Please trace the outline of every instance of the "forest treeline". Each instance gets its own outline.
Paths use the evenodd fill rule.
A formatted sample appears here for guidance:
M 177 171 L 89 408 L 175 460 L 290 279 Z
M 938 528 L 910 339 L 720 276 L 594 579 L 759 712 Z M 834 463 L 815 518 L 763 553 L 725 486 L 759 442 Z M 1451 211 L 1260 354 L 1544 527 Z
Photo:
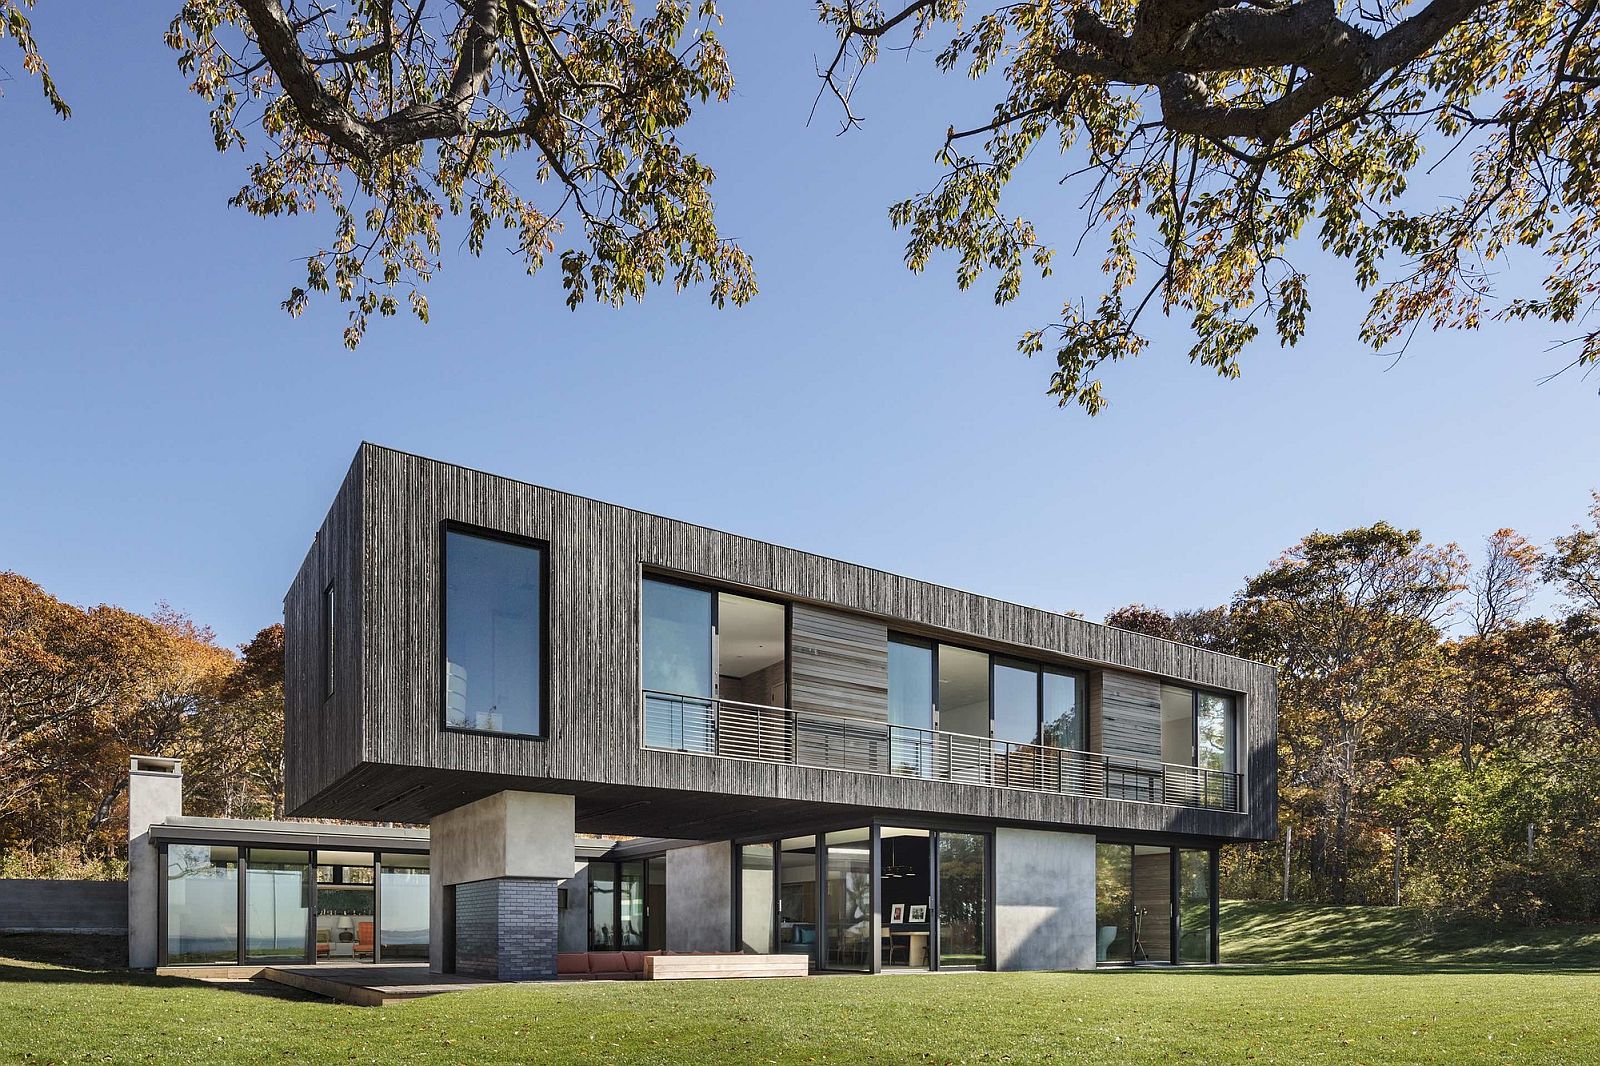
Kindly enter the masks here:
M 1470 911 L 1524 922 L 1600 919 L 1600 496 L 1596 493 L 1586 521 L 1542 547 L 1505 528 L 1488 536 L 1475 566 L 1457 546 L 1425 543 L 1420 533 L 1379 523 L 1334 534 L 1312 533 L 1255 576 L 1224 606 L 1171 613 L 1137 604 L 1111 613 L 1107 623 L 1278 665 L 1280 840 L 1224 852 L 1224 895 L 1249 898 L 1291 898 L 1339 903 L 1404 903 L 1442 911 Z
M 0 571 L 0 876 L 118 877 L 125 867 L 128 757 L 138 754 L 174 755 L 184 759 L 186 814 L 204 816 L 267 817 L 283 814 L 283 626 L 269 625 L 236 651 L 219 645 L 211 630 L 164 606 L 148 617 L 113 606 L 84 609 L 62 602 L 20 574 Z
M 1311 533 L 1243 585 L 1226 605 L 1171 613 L 1137 604 L 1114 612 L 1107 623 L 1275 664 L 1280 672 L 1279 784 L 1283 835 L 1276 842 L 1224 851 L 1224 893 L 1234 897 L 1275 898 L 1287 888 L 1294 899 L 1359 903 L 1403 903 L 1530 922 L 1600 919 L 1600 493 L 1583 522 L 1547 545 L 1535 545 L 1508 528 L 1488 536 L 1475 565 L 1462 550 L 1383 523 L 1336 533 Z M 185 758 L 187 813 L 244 817 L 281 816 L 283 800 L 282 626 L 269 626 L 237 651 L 219 646 L 210 630 L 165 607 L 149 618 L 109 605 L 85 610 L 62 602 L 17 573 L 0 576 L 0 871 L 11 876 L 115 876 L 125 847 L 125 788 L 129 755 L 160 752 Z

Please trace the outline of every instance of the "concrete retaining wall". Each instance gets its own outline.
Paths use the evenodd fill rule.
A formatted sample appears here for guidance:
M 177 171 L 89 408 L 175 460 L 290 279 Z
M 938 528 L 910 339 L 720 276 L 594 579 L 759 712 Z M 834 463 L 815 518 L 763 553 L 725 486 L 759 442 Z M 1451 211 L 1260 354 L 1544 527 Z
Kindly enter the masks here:
M 128 927 L 128 889 L 126 881 L 94 881 L 27 879 L 0 879 L 0 932 L 56 932 L 126 934 Z

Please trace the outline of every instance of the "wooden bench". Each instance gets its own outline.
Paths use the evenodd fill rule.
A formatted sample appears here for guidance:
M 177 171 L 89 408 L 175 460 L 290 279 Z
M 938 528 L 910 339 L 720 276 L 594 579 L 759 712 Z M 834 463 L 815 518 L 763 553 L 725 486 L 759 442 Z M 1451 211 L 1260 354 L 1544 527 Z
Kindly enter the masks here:
M 647 956 L 644 960 L 644 975 L 647 980 L 661 980 L 778 977 L 806 977 L 808 972 L 808 956 L 799 954 L 758 954 L 674 955 Z

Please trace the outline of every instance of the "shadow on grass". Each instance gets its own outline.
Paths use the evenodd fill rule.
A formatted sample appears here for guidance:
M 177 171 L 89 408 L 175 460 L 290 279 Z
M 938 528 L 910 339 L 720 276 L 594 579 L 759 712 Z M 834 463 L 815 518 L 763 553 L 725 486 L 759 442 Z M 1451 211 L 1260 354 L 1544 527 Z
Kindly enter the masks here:
M 1480 974 L 1500 975 L 1600 976 L 1600 966 L 1580 963 L 1390 960 L 1355 961 L 1351 960 L 1305 960 L 1297 962 L 1253 962 L 1224 963 L 1218 966 L 1115 966 L 1098 969 L 1097 974 L 1133 974 L 1164 973 L 1173 975 L 1202 976 L 1386 975 L 1411 976 Z
M 317 1001 L 320 997 L 286 986 L 260 980 L 212 982 L 126 969 L 126 937 L 92 934 L 0 934 L 0 984 L 68 984 L 172 989 L 199 988 L 271 998 Z

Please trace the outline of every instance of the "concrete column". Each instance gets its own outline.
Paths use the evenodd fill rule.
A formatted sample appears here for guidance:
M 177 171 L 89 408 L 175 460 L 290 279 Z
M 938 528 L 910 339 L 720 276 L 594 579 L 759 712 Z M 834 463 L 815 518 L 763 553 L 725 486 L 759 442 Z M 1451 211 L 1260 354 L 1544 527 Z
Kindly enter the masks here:
M 732 844 L 722 841 L 667 851 L 666 902 L 666 947 L 672 951 L 730 951 L 733 947 L 732 906 Z
M 158 961 L 159 897 L 162 872 L 158 848 L 149 839 L 150 827 L 182 814 L 182 777 L 180 760 L 150 756 L 131 757 L 128 793 L 128 946 L 129 968 L 150 969 L 156 967 Z
M 1095 965 L 1095 838 L 1089 834 L 998 828 L 994 840 L 995 928 L 995 965 L 999 970 L 1041 970 L 1092 969 Z
M 434 969 L 445 968 L 453 931 L 455 973 L 506 980 L 554 979 L 558 940 L 557 883 L 572 877 L 575 859 L 574 840 L 575 808 L 572 796 L 505 791 L 434 817 L 430 837 L 431 962 Z

